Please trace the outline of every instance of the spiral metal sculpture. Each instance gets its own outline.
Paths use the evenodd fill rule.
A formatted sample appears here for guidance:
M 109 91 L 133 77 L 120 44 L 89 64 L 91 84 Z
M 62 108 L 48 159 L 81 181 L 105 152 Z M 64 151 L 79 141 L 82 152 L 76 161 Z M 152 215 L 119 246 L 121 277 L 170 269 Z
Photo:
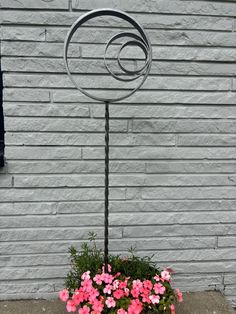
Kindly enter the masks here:
M 75 86 L 79 91 L 93 100 L 100 101 L 105 103 L 105 210 L 104 214 L 105 218 L 104 225 L 105 223 L 104 240 L 104 255 L 105 269 L 107 272 L 108 256 L 108 218 L 109 210 L 108 212 L 109 204 L 109 103 L 112 103 L 123 100 L 135 93 L 144 83 L 150 71 L 152 59 L 152 48 L 148 37 L 145 31 L 140 24 L 129 15 L 119 10 L 109 9 L 97 9 L 89 12 L 77 19 L 70 29 L 66 37 L 64 45 L 64 59 L 66 68 L 68 75 Z M 119 81 L 126 82 L 134 81 L 140 78 L 140 79 L 136 87 L 128 91 L 125 95 L 114 98 L 98 97 L 90 93 L 79 86 L 75 80 L 70 70 L 68 62 L 68 48 L 73 35 L 83 24 L 90 20 L 102 16 L 110 16 L 119 18 L 129 23 L 138 33 L 126 32 L 121 32 L 113 36 L 106 44 L 104 52 L 104 65 L 110 75 L 115 79 Z M 133 70 L 127 69 L 122 63 L 121 53 L 123 52 L 126 47 L 137 47 L 143 51 L 145 58 L 144 64 L 139 69 Z M 109 67 L 107 53 L 110 46 L 115 43 L 116 40 L 121 39 L 128 39 L 123 43 L 121 43 L 116 58 L 120 73 L 116 73 Z

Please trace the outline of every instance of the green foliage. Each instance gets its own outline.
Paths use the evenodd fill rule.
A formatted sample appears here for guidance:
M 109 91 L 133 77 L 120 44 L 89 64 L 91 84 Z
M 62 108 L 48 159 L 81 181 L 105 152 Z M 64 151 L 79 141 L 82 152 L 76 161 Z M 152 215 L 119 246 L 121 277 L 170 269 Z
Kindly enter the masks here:
M 89 239 L 90 243 L 83 243 L 79 252 L 72 246 L 69 250 L 71 263 L 71 271 L 68 273 L 65 284 L 69 290 L 73 290 L 80 285 L 81 279 L 81 275 L 86 271 L 90 270 L 91 276 L 95 276 L 97 273 L 102 272 L 102 268 L 104 263 L 103 251 L 97 248 L 96 241 L 96 234 L 91 232 L 88 239 Z M 129 255 L 126 257 L 122 257 L 119 255 L 109 255 L 108 261 L 112 268 L 112 273 L 120 272 L 125 277 L 129 277 L 132 279 L 138 279 L 142 280 L 147 279 L 151 279 L 155 274 L 159 274 L 160 272 L 156 265 L 157 264 L 152 261 L 152 257 L 144 256 L 146 257 L 139 257 L 134 254 L 135 249 L 131 247 L 129 250 Z

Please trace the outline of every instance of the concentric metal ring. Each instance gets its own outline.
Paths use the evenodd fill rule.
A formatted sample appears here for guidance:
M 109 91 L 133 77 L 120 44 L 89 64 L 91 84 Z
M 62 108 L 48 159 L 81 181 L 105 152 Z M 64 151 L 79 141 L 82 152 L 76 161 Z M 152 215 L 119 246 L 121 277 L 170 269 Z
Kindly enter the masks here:
M 70 29 L 65 40 L 64 47 L 64 59 L 67 72 L 71 80 L 77 89 L 85 95 L 97 101 L 108 102 L 116 102 L 125 99 L 133 94 L 142 86 L 146 79 L 150 71 L 152 59 L 152 50 L 150 42 L 148 37 L 145 31 L 140 24 L 129 15 L 119 10 L 109 9 L 97 9 L 89 12 L 77 19 Z M 86 91 L 78 85 L 70 71 L 68 63 L 68 51 L 69 45 L 73 35 L 80 26 L 89 20 L 103 16 L 113 16 L 122 19 L 131 24 L 134 28 L 139 34 L 134 33 L 130 32 L 122 32 L 115 35 L 108 41 L 105 48 L 104 57 L 104 63 L 107 70 L 114 79 L 125 82 L 130 82 L 142 77 L 136 88 L 130 90 L 124 95 L 120 97 L 114 98 L 106 98 L 98 97 Z M 126 69 L 121 60 L 121 54 L 125 47 L 129 47 L 130 46 L 139 47 L 143 52 L 145 56 L 145 60 L 144 64 L 139 69 L 135 70 Z M 117 56 L 117 63 L 121 71 L 121 75 L 113 72 L 108 65 L 107 58 L 106 59 L 108 48 L 113 42 L 120 38 L 129 38 L 129 40 L 124 43 L 122 43 Z

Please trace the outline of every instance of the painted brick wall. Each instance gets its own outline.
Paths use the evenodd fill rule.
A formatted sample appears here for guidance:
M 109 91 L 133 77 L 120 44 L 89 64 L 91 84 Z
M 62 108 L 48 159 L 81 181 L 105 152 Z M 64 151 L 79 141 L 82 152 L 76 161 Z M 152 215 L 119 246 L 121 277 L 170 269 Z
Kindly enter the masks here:
M 74 89 L 65 72 L 62 56 L 64 39 L 69 27 L 82 13 L 94 8 L 107 7 L 118 8 L 130 13 L 144 25 L 152 41 L 154 58 L 151 74 L 143 89 L 125 102 L 111 106 L 111 133 L 110 250 L 125 252 L 128 247 L 135 246 L 139 254 L 153 254 L 161 266 L 172 266 L 176 271 L 176 284 L 185 291 L 219 289 L 236 304 L 236 136 L 236 96 L 236 53 L 236 5 L 235 1 L 141 0 L 51 0 L 1 0 L 1 49 L 4 86 L 4 110 L 6 134 L 6 167 L 0 170 L 0 238 L 1 242 L 0 269 L 0 299 L 54 297 L 63 284 L 63 280 L 68 268 L 67 249 L 72 244 L 79 246 L 87 236 L 88 231 L 95 230 L 102 245 L 103 229 L 103 209 L 104 105 L 93 103 Z M 88 38 L 102 43 L 104 32 L 113 32 L 109 25 L 100 25 L 96 31 L 88 28 L 80 48 L 77 52 L 77 58 L 91 51 L 90 59 L 82 59 L 82 71 L 89 70 L 94 67 L 92 50 L 85 44 Z M 84 76 L 84 85 L 94 86 L 101 83 L 104 77 L 96 81 L 93 76 Z

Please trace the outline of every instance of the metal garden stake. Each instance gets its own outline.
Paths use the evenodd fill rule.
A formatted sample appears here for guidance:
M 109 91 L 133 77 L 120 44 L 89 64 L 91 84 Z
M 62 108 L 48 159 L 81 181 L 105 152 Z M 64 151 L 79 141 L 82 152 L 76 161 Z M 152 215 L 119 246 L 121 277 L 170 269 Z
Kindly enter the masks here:
M 80 92 L 94 100 L 105 103 L 105 203 L 105 208 L 104 215 L 105 219 L 104 224 L 104 256 L 105 270 L 107 273 L 108 259 L 108 231 L 109 223 L 108 219 L 109 211 L 109 104 L 112 103 L 123 100 L 135 93 L 143 84 L 147 77 L 150 71 L 152 59 L 152 48 L 148 37 L 145 31 L 140 24 L 129 15 L 119 10 L 109 9 L 99 9 L 97 10 L 93 10 L 79 17 L 71 27 L 66 37 L 64 45 L 64 59 L 66 68 L 68 75 L 75 86 Z M 98 97 L 80 87 L 74 78 L 69 67 L 68 60 L 68 48 L 73 35 L 84 23 L 94 18 L 100 17 L 108 16 L 115 17 L 129 23 L 134 29 L 135 32 L 120 32 L 114 35 L 107 43 L 104 50 L 104 65 L 110 75 L 116 80 L 124 82 L 130 82 L 139 79 L 137 86 L 131 90 L 128 90 L 126 94 L 116 98 L 104 97 Z M 143 64 L 139 69 L 131 70 L 126 68 L 122 60 L 121 53 L 128 47 L 138 47 L 143 53 L 145 57 Z M 116 57 L 116 61 L 120 72 L 118 73 L 111 69 L 108 62 L 107 52 L 109 47 L 114 44 L 119 47 Z M 114 42 L 118 40 L 123 42 L 118 45 Z

